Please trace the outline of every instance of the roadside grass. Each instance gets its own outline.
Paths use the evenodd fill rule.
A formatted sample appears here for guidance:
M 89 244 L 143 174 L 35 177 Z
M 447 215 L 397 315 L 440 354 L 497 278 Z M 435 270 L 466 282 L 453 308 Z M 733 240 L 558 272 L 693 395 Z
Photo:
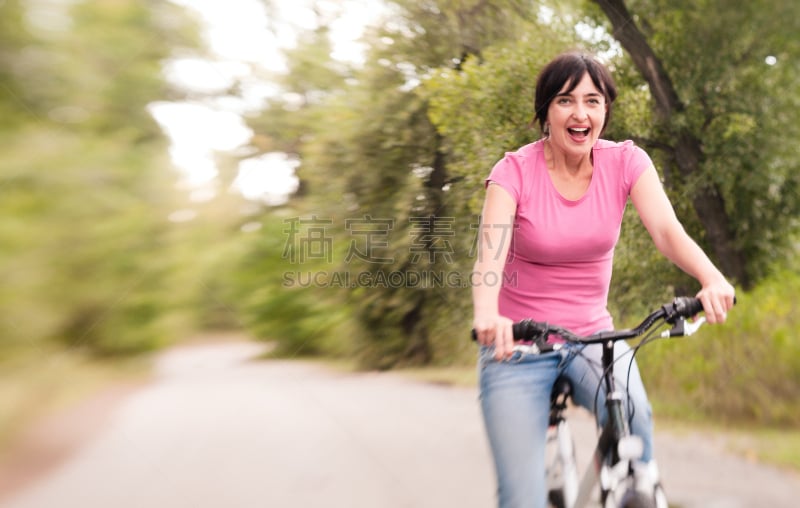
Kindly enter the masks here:
M 731 447 L 735 452 L 751 456 L 760 461 L 800 471 L 800 429 L 752 429 L 750 430 L 742 430 L 726 431 L 731 440 Z
M 476 367 L 463 366 L 427 366 L 425 367 L 410 367 L 396 368 L 386 372 L 394 375 L 398 375 L 416 382 L 464 388 L 473 388 L 477 386 L 478 379 Z M 344 373 L 353 373 L 364 372 L 355 360 L 323 358 L 298 359 L 297 360 L 317 364 L 325 368 Z M 261 357 L 263 361 L 271 358 L 268 354 Z
M 696 418 L 689 420 L 680 420 L 673 417 L 659 417 L 657 406 L 654 412 L 656 416 L 656 423 L 659 428 L 678 435 L 684 433 L 697 432 L 712 435 L 719 439 L 725 448 L 730 452 L 754 462 L 758 462 L 782 468 L 800 472 L 800 429 L 760 427 L 755 425 L 718 423 Z
M 0 363 L 0 455 L 4 452 L 15 438 L 34 422 L 88 398 L 105 388 L 125 383 L 137 383 L 146 380 L 150 373 L 149 359 L 145 357 L 130 359 L 93 359 L 79 351 L 44 347 L 34 348 L 19 348 L 4 355 Z

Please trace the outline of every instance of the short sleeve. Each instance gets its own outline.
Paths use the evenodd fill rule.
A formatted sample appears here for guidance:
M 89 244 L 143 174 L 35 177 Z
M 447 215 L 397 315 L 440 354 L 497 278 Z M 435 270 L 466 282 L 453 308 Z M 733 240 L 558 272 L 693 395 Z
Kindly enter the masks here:
M 485 182 L 486 187 L 492 182 L 499 185 L 507 191 L 518 204 L 522 193 L 522 176 L 520 164 L 512 154 L 506 154 L 505 157 L 496 163 Z
M 624 176 L 625 185 L 629 194 L 634 185 L 642 174 L 654 164 L 648 154 L 644 150 L 637 146 L 631 141 L 626 141 L 623 145 L 623 150 L 625 155 Z

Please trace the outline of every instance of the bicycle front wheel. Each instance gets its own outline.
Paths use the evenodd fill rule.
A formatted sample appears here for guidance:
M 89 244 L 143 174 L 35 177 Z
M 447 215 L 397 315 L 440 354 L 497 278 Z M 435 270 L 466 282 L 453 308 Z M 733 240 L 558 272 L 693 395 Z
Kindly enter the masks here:
M 572 505 L 575 501 L 578 489 L 578 475 L 573 438 L 566 420 L 562 420 L 548 430 L 548 440 L 547 478 L 548 490 L 548 500 L 551 507 L 556 508 L 564 508 Z

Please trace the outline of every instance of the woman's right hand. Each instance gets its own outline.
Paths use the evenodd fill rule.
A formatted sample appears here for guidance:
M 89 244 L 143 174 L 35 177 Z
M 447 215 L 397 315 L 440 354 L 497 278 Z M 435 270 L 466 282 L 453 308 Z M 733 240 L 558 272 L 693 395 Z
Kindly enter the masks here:
M 514 322 L 510 319 L 499 315 L 494 315 L 490 316 L 476 316 L 473 323 L 473 329 L 475 330 L 478 342 L 482 345 L 495 347 L 494 355 L 496 360 L 503 360 L 511 356 L 513 352 L 514 343 L 513 330 L 512 326 Z

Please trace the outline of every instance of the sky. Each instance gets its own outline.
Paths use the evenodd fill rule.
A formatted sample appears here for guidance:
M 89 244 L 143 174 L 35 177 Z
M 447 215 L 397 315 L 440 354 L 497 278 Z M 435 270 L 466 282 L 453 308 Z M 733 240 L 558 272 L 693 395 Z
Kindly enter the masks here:
M 252 134 L 241 116 L 258 110 L 265 99 L 278 91 L 275 86 L 257 77 L 252 68 L 281 73 L 287 69 L 281 50 L 294 46 L 297 31 L 315 28 L 316 16 L 310 6 L 313 2 L 321 13 L 339 13 L 330 27 L 333 47 L 332 58 L 357 63 L 363 62 L 364 48 L 358 41 L 366 24 L 381 14 L 380 2 L 373 0 L 273 0 L 274 10 L 268 13 L 261 0 L 170 0 L 197 17 L 209 55 L 176 55 L 164 64 L 163 74 L 172 83 L 184 89 L 212 95 L 209 99 L 181 102 L 158 102 L 151 104 L 150 111 L 171 141 L 170 156 L 180 175 L 179 186 L 185 188 L 196 202 L 206 200 L 215 196 L 217 169 L 213 159 L 215 151 L 234 152 L 242 150 Z M 283 203 L 299 184 L 294 172 L 299 163 L 280 153 L 271 153 L 246 160 L 239 166 L 239 175 L 234 185 L 245 197 L 272 205 Z M 243 93 L 241 97 L 217 96 L 237 80 L 241 80 Z

